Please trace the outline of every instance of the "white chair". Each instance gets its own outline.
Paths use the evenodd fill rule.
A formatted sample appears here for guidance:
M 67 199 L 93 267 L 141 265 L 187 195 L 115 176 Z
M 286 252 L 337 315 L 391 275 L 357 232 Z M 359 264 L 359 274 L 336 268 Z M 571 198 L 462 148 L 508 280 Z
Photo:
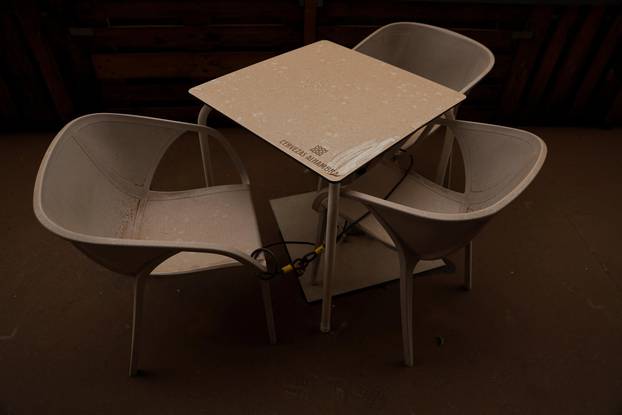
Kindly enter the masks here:
M 494 56 L 490 50 L 483 45 L 463 35 L 443 28 L 415 22 L 398 22 L 383 26 L 372 33 L 355 46 L 354 50 L 401 68 L 466 94 L 491 70 L 494 64 Z M 385 160 L 373 166 L 365 175 L 356 179 L 358 188 L 361 192 L 382 195 L 399 180 L 400 175 L 386 173 L 395 170 L 395 166 L 391 167 L 393 162 Z M 451 156 L 454 145 L 454 136 L 447 132 L 444 136 L 442 149 L 434 181 L 441 185 L 449 183 L 447 172 L 451 170 Z M 438 124 L 431 123 L 413 133 L 401 146 L 401 150 L 408 150 L 420 139 L 430 135 L 438 128 Z M 319 213 L 318 226 L 318 234 L 323 231 L 326 216 L 322 207 L 315 205 Z M 457 107 L 441 116 L 448 119 L 455 119 Z M 314 264 L 310 270 L 313 274 L 312 282 L 317 283 L 316 278 L 318 265 Z M 322 179 L 318 179 L 318 192 L 322 187 Z
M 359 188 L 370 188 L 374 183 L 363 177 L 342 193 L 339 213 L 350 220 L 355 220 L 369 210 L 373 214 L 368 216 L 359 223 L 360 228 L 374 238 L 397 250 L 400 261 L 400 286 L 402 327 L 405 364 L 413 366 L 412 306 L 413 284 L 412 274 L 418 261 L 443 258 L 462 247 L 468 247 L 465 265 L 465 286 L 471 288 L 470 242 L 490 219 L 519 195 L 537 175 L 546 157 L 546 146 L 542 140 L 532 133 L 511 128 L 471 122 L 444 120 L 438 122 L 446 125 L 456 139 L 464 161 L 465 191 L 461 193 L 443 187 L 415 173 L 410 173 L 388 200 L 358 191 Z M 379 165 L 381 175 L 396 180 L 404 174 L 396 165 Z M 326 196 L 324 192 L 316 198 L 315 205 L 320 204 Z M 376 186 L 372 193 L 381 194 L 385 190 Z
M 52 232 L 69 241 L 94 261 L 115 272 L 135 277 L 132 338 L 129 373 L 131 377 L 137 373 L 144 285 L 149 278 L 168 277 L 239 265 L 255 275 L 267 271 L 264 262 L 253 258 L 248 254 L 262 245 L 250 192 L 249 178 L 241 161 L 228 142 L 218 131 L 204 126 L 144 117 L 116 114 L 92 114 L 73 120 L 60 131 L 50 145 L 41 163 L 34 190 L 34 211 L 41 224 Z M 241 184 L 214 186 L 181 191 L 154 191 L 150 189 L 153 176 L 161 159 L 169 147 L 178 137 L 188 131 L 217 139 L 233 162 L 241 178 Z M 270 340 L 273 344 L 276 340 L 268 281 L 262 281 L 261 286 Z
M 472 39 L 452 31 L 442 28 L 415 22 L 397 22 L 380 27 L 353 48 L 357 51 L 431 80 L 465 94 L 483 78 L 494 66 L 494 56 L 488 48 Z M 453 138 L 446 134 L 440 160 L 437 167 L 436 182 L 443 184 L 450 163 Z M 400 147 L 405 150 L 412 146 L 419 138 L 432 133 L 434 129 L 419 129 Z M 455 119 L 457 107 L 445 114 L 446 118 Z

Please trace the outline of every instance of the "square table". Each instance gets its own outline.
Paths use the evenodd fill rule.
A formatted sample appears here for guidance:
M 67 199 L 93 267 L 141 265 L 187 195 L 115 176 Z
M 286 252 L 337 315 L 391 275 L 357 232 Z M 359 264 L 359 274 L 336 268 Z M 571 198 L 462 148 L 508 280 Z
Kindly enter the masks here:
M 319 41 L 228 74 L 190 89 L 191 94 L 238 123 L 316 173 L 329 182 L 326 231 L 321 331 L 330 331 L 331 285 L 335 265 L 336 237 L 340 184 L 343 180 L 375 158 L 465 99 L 463 94 L 411 73 L 353 50 L 328 41 Z

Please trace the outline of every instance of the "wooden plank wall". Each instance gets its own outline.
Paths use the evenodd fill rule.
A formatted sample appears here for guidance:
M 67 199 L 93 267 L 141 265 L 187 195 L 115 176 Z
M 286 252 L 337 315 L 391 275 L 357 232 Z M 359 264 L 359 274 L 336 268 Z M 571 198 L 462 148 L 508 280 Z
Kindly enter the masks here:
M 186 92 L 192 86 L 315 40 L 328 39 L 350 47 L 382 25 L 397 21 L 416 21 L 445 27 L 469 36 L 488 46 L 496 56 L 495 68 L 471 93 L 461 111 L 462 118 L 511 124 L 582 124 L 603 126 L 621 124 L 622 72 L 619 53 L 622 26 L 620 5 L 583 6 L 462 2 L 450 3 L 409 1 L 351 0 L 194 0 L 121 1 L 117 0 L 20 0 L 0 5 L 0 122 L 3 128 L 55 127 L 77 115 L 95 111 L 110 111 L 144 114 L 182 120 L 194 120 L 200 104 Z
M 235 0 L 221 1 L 188 1 L 75 2 L 64 22 L 72 39 L 91 61 L 93 75 L 91 82 L 99 92 L 97 107 L 107 111 L 136 113 L 185 120 L 194 120 L 200 106 L 197 100 L 187 93 L 190 87 L 302 45 L 303 29 L 301 7 L 293 0 L 269 0 L 258 2 Z

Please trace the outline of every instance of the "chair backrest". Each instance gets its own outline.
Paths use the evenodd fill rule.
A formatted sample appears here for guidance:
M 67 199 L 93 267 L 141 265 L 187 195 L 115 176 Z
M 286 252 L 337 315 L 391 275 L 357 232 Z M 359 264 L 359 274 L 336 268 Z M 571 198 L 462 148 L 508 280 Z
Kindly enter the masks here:
M 465 193 L 468 211 L 483 214 L 494 214 L 513 200 L 524 190 L 537 174 L 541 167 L 546 156 L 546 144 L 537 136 L 527 131 L 496 125 L 462 121 L 445 123 L 456 139 L 463 159 L 465 172 Z
M 248 176 L 241 161 L 230 144 L 218 131 L 205 126 L 139 116 L 116 114 L 91 114 L 71 121 L 59 132 L 50 145 L 41 163 L 35 184 L 33 199 L 34 212 L 41 224 L 53 233 L 70 241 L 89 257 L 109 269 L 127 275 L 149 272 L 163 260 L 181 251 L 213 253 L 230 257 L 253 269 L 265 270 L 262 264 L 237 249 L 204 243 L 177 241 L 163 241 L 128 239 L 127 227 L 133 223 L 136 215 L 140 215 L 141 200 L 147 197 L 155 170 L 168 147 L 182 134 L 189 131 L 216 138 L 228 154 L 239 173 L 243 184 L 249 184 Z
M 465 165 L 465 211 L 454 213 L 445 213 L 419 209 L 402 205 L 358 192 L 350 191 L 343 195 L 358 200 L 370 210 L 389 234 L 400 251 L 412 257 L 423 259 L 441 258 L 467 244 L 495 214 L 517 197 L 531 182 L 540 170 L 546 156 L 546 146 L 540 138 L 529 132 L 511 128 L 471 122 L 443 120 L 439 122 L 445 125 L 453 131 L 462 153 Z
M 134 275 L 144 270 L 161 258 L 175 254 L 174 250 L 156 246 L 151 247 L 132 242 L 120 246 L 127 227 L 137 212 L 140 199 L 148 192 L 155 169 L 168 147 L 186 129 L 156 119 L 117 114 L 91 114 L 76 119 L 67 124 L 55 137 L 43 158 L 36 180 L 33 199 L 34 212 L 42 225 L 55 234 L 69 240 L 89 257 L 104 266 L 119 273 Z
M 409 22 L 398 22 L 381 27 L 359 43 L 354 49 L 365 54 L 444 85 L 455 90 L 465 93 L 470 89 L 489 72 L 494 63 L 494 55 L 483 45 L 467 37 L 446 29 L 419 23 Z
M 154 171 L 167 148 L 184 130 L 137 122 L 135 117 L 116 114 L 92 114 L 73 120 L 59 132 L 49 147 L 41 165 L 38 178 L 38 190 L 35 194 L 41 213 L 57 225 L 70 231 L 91 236 L 108 237 L 120 237 L 124 231 L 123 227 L 130 222 L 131 216 L 136 214 L 138 202 L 148 191 Z

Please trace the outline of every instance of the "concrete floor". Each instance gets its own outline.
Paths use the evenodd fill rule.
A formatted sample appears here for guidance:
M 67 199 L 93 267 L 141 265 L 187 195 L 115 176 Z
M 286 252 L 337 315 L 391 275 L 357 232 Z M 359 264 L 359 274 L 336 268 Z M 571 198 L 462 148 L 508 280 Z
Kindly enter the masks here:
M 33 217 L 31 201 L 34 176 L 52 134 L 1 136 L 0 141 L 0 185 L 4 192 L 0 228 L 0 414 L 138 413 L 161 414 L 346 414 L 622 414 L 622 157 L 622 130 L 533 128 L 549 145 L 549 156 L 540 175 L 528 190 L 488 226 L 475 242 L 473 292 L 460 291 L 462 271 L 460 252 L 451 258 L 456 264 L 456 272 L 438 271 L 415 282 L 415 368 L 402 367 L 398 285 L 394 282 L 335 299 L 334 332 L 322 335 L 318 329 L 320 305 L 306 303 L 293 277 L 278 279 L 273 286 L 279 345 L 268 346 L 258 285 L 253 277 L 232 269 L 192 278 L 151 282 L 146 290 L 145 333 L 141 363 L 145 376 L 131 379 L 126 376 L 129 348 L 132 280 L 100 268 L 67 243 L 46 232 Z M 315 177 L 303 173 L 297 164 L 242 130 L 226 130 L 250 170 L 265 243 L 280 238 L 267 200 L 312 189 Z M 200 184 L 200 165 L 195 141 L 181 140 L 163 163 L 159 182 L 162 188 Z M 220 180 L 232 177 L 226 165 L 217 163 Z M 425 167 L 424 150 L 416 165 Z

